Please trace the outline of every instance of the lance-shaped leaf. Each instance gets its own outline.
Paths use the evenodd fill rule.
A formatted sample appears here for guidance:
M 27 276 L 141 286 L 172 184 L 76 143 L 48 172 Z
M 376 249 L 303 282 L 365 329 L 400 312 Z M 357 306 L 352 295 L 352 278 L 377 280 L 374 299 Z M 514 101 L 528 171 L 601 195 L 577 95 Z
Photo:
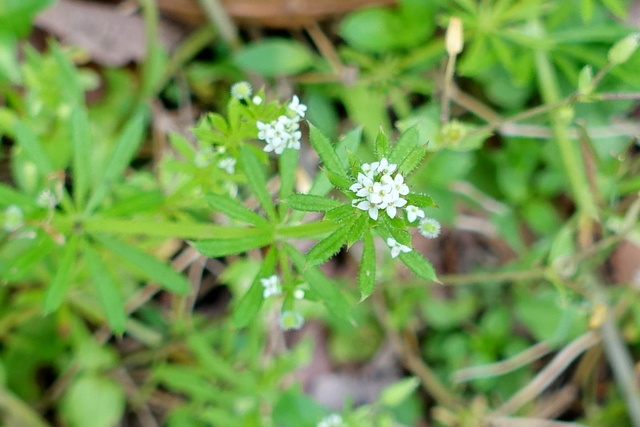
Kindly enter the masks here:
M 33 131 L 21 122 L 17 122 L 15 126 L 16 138 L 18 145 L 22 148 L 29 158 L 36 166 L 39 172 L 44 175 L 49 175 L 55 170 L 51 159 Z
M 205 199 L 210 206 L 215 210 L 221 212 L 229 217 L 240 221 L 258 226 L 268 224 L 267 220 L 258 214 L 248 209 L 238 201 L 226 195 L 216 194 L 210 194 L 205 196 Z
M 418 140 L 419 134 L 416 126 L 410 128 L 402 134 L 391 150 L 388 159 L 389 163 L 401 164 L 418 144 Z
M 57 268 L 53 279 L 48 286 L 45 296 L 43 306 L 43 311 L 48 314 L 58 309 L 64 299 L 69 284 L 72 279 L 73 272 L 73 268 L 76 264 L 76 260 L 79 238 L 77 235 L 73 235 L 65 245 L 61 252 L 61 260 Z
M 0 183 L 0 207 L 5 207 L 11 205 L 17 205 L 23 207 L 36 208 L 36 205 L 33 198 L 27 196 L 11 187 L 4 184 Z
M 309 267 L 303 254 L 291 245 L 285 243 L 283 246 L 297 270 L 300 271 L 312 290 L 321 298 L 323 304 L 326 306 L 330 313 L 341 319 L 347 320 L 351 320 L 350 309 L 349 304 L 333 282 L 326 277 L 317 267 Z
M 375 141 L 374 146 L 374 154 L 377 159 L 380 159 L 389 155 L 389 140 L 388 136 L 384 133 L 382 129 L 380 129 Z
M 272 220 L 276 220 L 276 213 L 272 198 L 267 189 L 267 182 L 264 170 L 258 159 L 250 146 L 244 145 L 240 149 L 242 165 L 249 185 L 254 195 L 255 195 L 268 217 Z
M 332 185 L 340 189 L 344 190 L 348 190 L 354 182 L 349 178 L 344 175 L 337 174 L 329 170 L 326 170 L 327 177 Z
M 334 146 L 330 142 L 322 133 L 319 129 L 312 125 L 310 125 L 310 142 L 320 158 L 323 166 L 327 171 L 337 175 L 348 179 L 343 166 L 339 158 L 336 153 Z
M 363 211 L 359 210 L 355 215 L 356 219 L 353 223 L 349 228 L 347 238 L 347 246 L 350 247 L 354 243 L 360 239 L 363 235 L 365 228 L 369 221 L 369 216 Z
M 82 107 L 78 106 L 73 110 L 71 118 L 72 129 L 71 134 L 71 140 L 73 148 L 73 161 L 72 165 L 73 175 L 73 196 L 78 206 L 83 206 L 86 197 L 90 187 L 91 179 L 91 170 L 92 160 L 91 153 L 92 141 L 89 120 L 86 110 Z
M 123 299 L 121 295 L 116 282 L 96 251 L 87 242 L 84 246 L 83 252 L 91 275 L 92 281 L 95 287 L 107 321 L 113 331 L 118 334 L 122 334 L 125 330 L 127 317 L 125 312 Z
M 307 260 L 310 265 L 314 266 L 322 263 L 337 253 L 346 242 L 351 228 L 357 220 L 359 218 L 354 215 L 349 221 L 340 226 L 337 230 L 316 244 L 307 254 Z
M 404 196 L 408 203 L 408 204 L 416 206 L 420 208 L 432 207 L 436 207 L 438 206 L 430 196 L 423 194 L 410 193 Z
M 142 272 L 150 279 L 157 282 L 165 289 L 180 294 L 187 294 L 191 288 L 189 282 L 185 276 L 177 272 L 167 264 L 148 254 L 136 248 L 116 239 L 103 235 L 95 235 L 94 238 L 102 245 L 108 249 L 127 264 Z
M 253 249 L 260 248 L 274 243 L 274 233 L 272 228 L 255 228 L 256 234 L 244 237 L 224 239 L 207 239 L 194 242 L 193 245 L 198 251 L 207 256 L 214 258 L 243 253 Z
M 398 167 L 398 171 L 406 177 L 408 175 L 419 166 L 426 156 L 428 152 L 427 145 L 419 145 L 412 150 L 409 154 L 402 162 Z
M 295 210 L 313 212 L 324 212 L 343 205 L 344 204 L 332 198 L 308 194 L 291 194 L 285 201 L 285 203 Z
M 254 319 L 261 307 L 263 300 L 263 287 L 260 280 L 272 275 L 275 269 L 277 259 L 275 250 L 272 247 L 267 253 L 263 261 L 259 271 L 252 283 L 249 289 L 239 302 L 233 311 L 232 319 L 235 326 L 240 328 L 245 327 Z
M 143 129 L 146 122 L 147 115 L 144 109 L 140 108 L 134 115 L 127 124 L 116 142 L 114 149 L 105 168 L 102 176 L 86 207 L 86 212 L 93 212 L 102 202 L 110 190 L 113 183 L 120 179 L 129 164 L 143 141 Z
M 361 300 L 363 300 L 370 296 L 373 291 L 375 283 L 376 269 L 375 247 L 372 234 L 368 229 L 364 234 L 363 243 L 363 249 L 359 272 L 358 279 L 358 285 L 361 295 Z

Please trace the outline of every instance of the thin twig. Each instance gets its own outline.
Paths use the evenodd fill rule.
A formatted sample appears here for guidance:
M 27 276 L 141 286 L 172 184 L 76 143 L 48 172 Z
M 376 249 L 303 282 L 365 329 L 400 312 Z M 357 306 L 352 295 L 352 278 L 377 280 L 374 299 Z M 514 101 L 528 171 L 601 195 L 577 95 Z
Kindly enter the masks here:
M 457 383 L 469 381 L 475 379 L 502 375 L 512 371 L 539 359 L 554 350 L 549 344 L 543 342 L 535 345 L 527 349 L 508 359 L 496 363 L 485 365 L 461 369 L 453 373 L 451 377 L 453 382 Z
M 559 353 L 554 358 L 534 379 L 502 405 L 493 412 L 492 416 L 501 416 L 513 413 L 528 402 L 534 399 L 554 380 L 569 366 L 571 362 L 587 349 L 597 344 L 600 340 L 600 336 L 595 332 L 589 331 L 576 339 L 569 344 Z
M 228 14 L 226 10 L 222 5 L 221 0 L 198 0 L 199 4 L 204 10 L 209 20 L 218 30 L 223 39 L 235 50 L 241 48 L 241 42 L 238 30 L 235 24 Z

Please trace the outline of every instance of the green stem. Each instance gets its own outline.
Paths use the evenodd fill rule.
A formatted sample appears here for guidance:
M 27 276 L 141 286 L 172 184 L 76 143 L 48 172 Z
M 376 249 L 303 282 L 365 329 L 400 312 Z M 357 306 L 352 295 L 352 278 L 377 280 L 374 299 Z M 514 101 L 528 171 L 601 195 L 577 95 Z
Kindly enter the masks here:
M 564 168 L 568 178 L 571 192 L 581 213 L 594 219 L 597 215 L 597 209 L 589 189 L 581 154 L 575 142 L 570 137 L 567 122 L 560 117 L 559 110 L 556 109 L 550 112 L 550 119 Z M 547 53 L 541 49 L 535 52 L 535 61 L 540 89 L 544 103 L 551 104 L 562 102 L 560 97 L 557 77 Z

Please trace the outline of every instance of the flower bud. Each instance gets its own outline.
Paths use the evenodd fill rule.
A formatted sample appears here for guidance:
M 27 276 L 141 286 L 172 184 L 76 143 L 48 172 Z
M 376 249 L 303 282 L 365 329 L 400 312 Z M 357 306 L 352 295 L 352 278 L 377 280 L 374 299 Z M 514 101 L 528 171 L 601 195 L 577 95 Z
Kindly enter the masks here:
M 446 49 L 450 56 L 454 56 L 458 54 L 462 51 L 464 38 L 463 33 L 463 25 L 461 19 L 457 17 L 451 17 L 449 23 L 446 33 L 445 39 Z
M 594 87 L 593 86 L 593 73 L 591 65 L 586 65 L 581 71 L 579 75 L 578 84 L 578 92 L 582 95 L 590 95 L 593 91 Z
M 640 33 L 633 33 L 619 41 L 609 50 L 608 55 L 608 59 L 611 64 L 616 65 L 624 63 L 631 57 L 636 50 L 640 42 Z

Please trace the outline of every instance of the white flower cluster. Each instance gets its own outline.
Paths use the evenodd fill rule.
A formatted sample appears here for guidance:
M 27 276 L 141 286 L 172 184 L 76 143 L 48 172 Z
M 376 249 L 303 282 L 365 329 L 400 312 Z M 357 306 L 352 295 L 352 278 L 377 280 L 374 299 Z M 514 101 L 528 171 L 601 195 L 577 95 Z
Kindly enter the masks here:
M 263 298 L 266 299 L 272 296 L 279 296 L 282 292 L 282 288 L 280 284 L 278 276 L 274 275 L 267 278 L 259 279 L 263 287 Z
M 284 310 L 280 315 L 279 322 L 281 329 L 285 331 L 290 330 L 299 330 L 304 324 L 304 320 L 303 316 L 299 313 L 294 311 L 288 310 Z
M 344 425 L 343 422 L 343 418 L 338 414 L 330 414 L 322 420 L 317 425 L 317 427 L 339 427 Z
M 357 182 L 350 187 L 350 190 L 356 193 L 357 198 L 352 201 L 352 205 L 359 209 L 367 211 L 369 215 L 372 219 L 377 220 L 379 215 L 379 210 L 385 210 L 387 214 L 390 218 L 394 218 L 397 213 L 397 209 L 406 206 L 407 202 L 402 196 L 409 194 L 409 188 L 404 182 L 403 174 L 397 173 L 393 176 L 397 168 L 397 164 L 390 164 L 386 158 L 382 158 L 380 162 L 376 162 L 369 164 L 363 164 L 357 178 Z
M 291 112 L 291 116 L 286 115 L 282 115 L 276 120 L 269 123 L 257 122 L 258 134 L 258 139 L 266 143 L 263 151 L 281 154 L 287 148 L 299 150 L 302 136 L 299 123 L 305 115 L 307 108 L 304 104 L 301 104 L 298 97 L 294 96 L 288 106 L 288 110 Z

